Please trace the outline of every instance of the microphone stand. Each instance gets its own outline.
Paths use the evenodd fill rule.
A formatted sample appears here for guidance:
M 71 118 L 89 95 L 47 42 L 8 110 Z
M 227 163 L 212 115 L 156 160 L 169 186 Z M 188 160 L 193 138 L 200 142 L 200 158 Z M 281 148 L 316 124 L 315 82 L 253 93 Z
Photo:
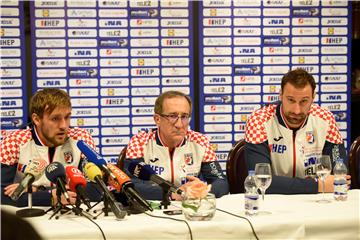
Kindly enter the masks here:
M 96 219 L 103 211 L 105 216 L 109 216 L 108 215 L 109 212 L 113 212 L 117 220 L 122 219 L 127 215 L 127 213 L 124 209 L 122 204 L 118 202 L 117 203 L 115 199 L 111 199 L 112 197 L 111 193 L 107 190 L 106 186 L 103 186 L 104 191 L 103 198 L 104 206 L 98 215 L 97 215 L 93 218 Z M 98 204 L 98 203 L 93 206 L 93 207 Z M 93 212 L 96 213 L 96 211 Z
M 42 209 L 32 208 L 32 185 L 30 184 L 29 183 L 27 188 L 28 190 L 28 208 L 19 210 L 16 211 L 16 215 L 20 217 L 35 217 L 45 215 L 45 211 Z
M 162 188 L 162 201 L 160 203 L 160 208 L 161 210 L 163 206 L 163 209 L 167 209 L 170 204 L 170 195 L 171 193 L 169 188 L 163 187 Z
M 51 207 L 47 212 L 51 210 L 54 210 L 54 213 L 50 216 L 49 220 L 59 212 L 62 214 L 67 212 L 71 210 L 70 209 L 63 205 L 61 201 L 61 191 L 59 186 L 57 184 L 56 192 L 57 202 L 55 207 Z M 59 219 L 59 216 L 54 217 L 57 219 Z M 61 212 L 61 210 L 64 210 L 64 212 Z
M 80 206 L 81 204 L 81 200 L 79 195 L 77 195 L 76 199 L 75 206 L 72 207 L 72 211 L 77 215 L 83 216 L 87 218 L 93 218 L 93 216 L 89 213 L 88 212 L 89 209 L 86 210 L 88 211 L 84 211 Z
M 103 213 L 104 213 L 104 216 L 108 216 L 108 214 L 111 210 L 109 206 L 109 200 L 105 193 L 102 198 L 103 198 L 102 200 L 104 204 L 104 205 L 99 214 L 94 217 L 94 219 L 98 219 L 96 218 Z M 101 201 L 97 203 L 93 206 L 93 207 L 99 204 Z M 93 212 L 96 213 L 96 210 Z
M 144 213 L 146 210 L 143 206 L 131 197 L 129 193 L 128 195 L 125 191 L 124 195 L 126 200 L 125 200 L 128 206 L 124 208 L 127 211 L 128 215 L 133 214 L 137 214 Z

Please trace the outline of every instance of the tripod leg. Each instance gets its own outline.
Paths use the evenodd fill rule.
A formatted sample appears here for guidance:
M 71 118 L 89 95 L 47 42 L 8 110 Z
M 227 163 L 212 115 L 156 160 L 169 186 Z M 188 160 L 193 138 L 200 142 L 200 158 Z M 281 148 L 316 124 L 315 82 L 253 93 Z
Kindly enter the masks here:
M 52 216 L 53 217 L 61 210 L 62 206 L 60 205 L 56 206 L 54 209 L 54 213 L 50 216 L 49 220 L 51 220 Z

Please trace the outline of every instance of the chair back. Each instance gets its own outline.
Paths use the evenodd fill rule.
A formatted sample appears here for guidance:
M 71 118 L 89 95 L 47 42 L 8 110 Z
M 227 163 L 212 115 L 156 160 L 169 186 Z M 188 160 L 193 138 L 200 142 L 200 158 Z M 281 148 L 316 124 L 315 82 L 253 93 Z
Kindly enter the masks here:
M 126 145 L 119 154 L 118 159 L 116 165 L 119 169 L 123 171 L 124 169 L 124 163 L 125 165 L 124 161 L 126 157 L 126 153 L 127 147 Z
M 360 136 L 358 136 L 351 145 L 349 153 L 349 170 L 351 177 L 351 187 L 352 189 L 356 188 L 359 189 L 360 187 L 360 179 L 358 178 L 360 173 L 359 174 L 360 155 Z
M 244 152 L 245 140 L 243 139 L 237 142 L 229 152 L 226 164 L 226 173 L 229 185 L 230 192 L 231 194 L 240 193 L 244 193 L 244 181 L 248 174 L 247 165 L 246 165 Z

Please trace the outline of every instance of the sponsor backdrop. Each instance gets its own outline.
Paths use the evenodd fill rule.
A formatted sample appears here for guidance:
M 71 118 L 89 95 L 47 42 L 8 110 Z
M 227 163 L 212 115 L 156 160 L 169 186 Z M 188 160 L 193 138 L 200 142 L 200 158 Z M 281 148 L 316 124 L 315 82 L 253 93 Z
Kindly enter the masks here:
M 193 74 L 191 53 L 193 52 L 192 27 L 192 5 L 185 1 L 172 2 L 168 1 L 93 1 L 37 1 L 31 3 L 32 48 L 34 53 L 33 68 L 34 90 L 46 87 L 59 87 L 67 90 L 72 98 L 73 114 L 71 125 L 87 128 L 95 138 L 101 154 L 115 160 L 120 151 L 130 141 L 130 136 L 137 133 L 139 129 L 154 127 L 153 108 L 156 98 L 161 92 L 171 89 L 178 89 L 193 97 Z
M 25 38 L 24 29 L 24 11 L 23 2 L 11 1 L 1 1 L 0 18 L 0 99 L 1 136 L 5 134 L 7 130 L 17 129 L 27 122 L 27 98 L 25 70 L 25 53 L 24 42 Z
M 296 0 L 292 1 L 274 0 L 265 1 L 255 0 L 216 1 L 204 0 L 199 6 L 199 17 L 202 23 L 199 31 L 200 47 L 200 78 L 201 82 L 200 113 L 200 130 L 206 133 L 210 138 L 220 160 L 226 160 L 229 151 L 234 143 L 244 137 L 246 120 L 252 111 L 270 102 L 277 101 L 282 75 L 291 69 L 302 68 L 314 75 L 317 85 L 316 102 L 334 113 L 347 146 L 349 145 L 350 133 L 351 64 L 350 60 L 351 26 L 351 7 L 349 1 L 314 1 Z
M 350 137 L 350 77 L 351 7 L 347 1 L 293 1 L 271 0 L 201 1 L 197 2 L 179 1 L 98 1 L 92 0 L 57 1 L 46 1 L 30 2 L 32 45 L 33 92 L 45 87 L 58 87 L 68 91 L 72 99 L 73 113 L 71 125 L 86 128 L 94 137 L 102 155 L 113 161 L 129 140 L 139 129 L 153 127 L 153 107 L 155 99 L 161 92 L 171 89 L 178 89 L 198 100 L 194 113 L 199 120 L 200 131 L 208 135 L 224 168 L 228 152 L 236 141 L 244 137 L 245 122 L 251 112 L 265 104 L 277 100 L 282 75 L 291 69 L 301 67 L 313 74 L 317 82 L 317 103 L 329 109 L 334 113 L 347 144 Z M 24 74 L 24 56 L 23 3 L 15 1 L 3 1 L 1 7 L 1 129 L 14 129 L 27 121 L 26 88 Z M 193 21 L 199 22 L 199 33 L 193 34 Z M 199 11 L 193 12 L 193 6 L 197 6 Z M 194 47 L 194 39 L 198 39 L 198 44 Z M 194 76 L 194 72 L 199 72 L 200 77 Z M 199 62 L 193 61 L 199 55 Z

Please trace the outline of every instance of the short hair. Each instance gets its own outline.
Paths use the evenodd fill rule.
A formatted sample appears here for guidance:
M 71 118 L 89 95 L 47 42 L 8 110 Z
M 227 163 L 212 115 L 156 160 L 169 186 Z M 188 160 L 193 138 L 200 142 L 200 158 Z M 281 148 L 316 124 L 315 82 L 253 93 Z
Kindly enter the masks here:
M 51 114 L 53 110 L 57 107 L 67 107 L 71 108 L 71 103 L 69 95 L 64 91 L 60 89 L 54 88 L 45 88 L 35 93 L 35 95 L 31 98 L 30 102 L 29 111 L 31 116 L 34 112 L 35 113 L 40 117 L 42 118 L 45 112 Z
M 154 112 L 158 114 L 164 113 L 163 112 L 163 103 L 165 99 L 180 97 L 182 97 L 186 99 L 190 107 L 190 116 L 192 113 L 192 102 L 190 97 L 179 91 L 175 91 L 171 90 L 173 91 L 167 91 L 158 96 L 158 97 L 155 102 Z
M 312 75 L 311 75 L 306 71 L 302 69 L 299 68 L 291 71 L 290 71 L 283 76 L 281 83 L 281 89 L 283 92 L 285 84 L 289 83 L 297 88 L 303 88 L 308 84 L 310 84 L 313 93 L 315 92 L 316 84 L 314 79 Z

